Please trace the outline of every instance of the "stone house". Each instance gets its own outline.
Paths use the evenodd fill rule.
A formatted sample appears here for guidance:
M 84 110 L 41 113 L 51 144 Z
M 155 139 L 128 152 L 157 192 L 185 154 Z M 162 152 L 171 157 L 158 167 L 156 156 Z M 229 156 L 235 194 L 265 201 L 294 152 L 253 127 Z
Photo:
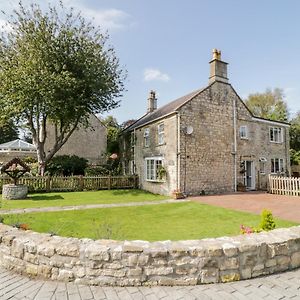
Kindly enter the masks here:
M 247 190 L 266 189 L 268 175 L 282 173 L 290 175 L 289 142 L 289 124 L 265 119 L 254 116 L 245 105 L 228 80 L 227 73 L 227 63 L 221 60 L 221 52 L 214 49 L 213 58 L 210 62 L 210 73 L 208 86 L 193 92 L 158 108 L 155 92 L 151 91 L 149 96 L 147 113 L 123 131 L 123 150 L 122 159 L 125 173 L 134 173 L 139 175 L 141 188 L 156 193 L 169 195 L 175 190 L 179 190 L 191 195 L 203 193 L 219 193 L 236 191 L 238 186 L 244 186 Z
M 87 159 L 89 163 L 98 164 L 104 163 L 106 160 L 107 136 L 107 129 L 105 125 L 101 122 L 99 118 L 92 114 L 89 121 L 90 127 L 86 128 L 79 126 L 72 134 L 68 140 L 56 154 L 56 155 L 76 155 L 83 158 Z M 50 149 L 50 145 L 53 145 L 55 132 L 54 127 L 49 124 L 47 132 L 47 140 L 45 146 L 45 151 L 48 151 Z

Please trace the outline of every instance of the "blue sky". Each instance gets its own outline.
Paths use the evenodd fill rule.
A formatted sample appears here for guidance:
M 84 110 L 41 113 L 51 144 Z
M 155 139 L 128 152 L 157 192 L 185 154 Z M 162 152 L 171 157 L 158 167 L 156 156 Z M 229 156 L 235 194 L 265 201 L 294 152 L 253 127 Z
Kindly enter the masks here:
M 127 90 L 122 98 L 121 106 L 109 113 L 117 118 L 119 122 L 139 117 L 146 112 L 148 92 L 152 89 L 158 93 L 158 105 L 160 106 L 189 92 L 207 85 L 212 47 L 222 50 L 222 59 L 229 63 L 228 70 L 230 82 L 242 98 L 246 98 L 249 93 L 262 92 L 267 88 L 279 87 L 284 90 L 289 107 L 292 114 L 300 109 L 300 20 L 299 16 L 300 1 L 260 0 L 243 1 L 233 0 L 184 0 L 150 0 L 66 0 L 65 4 L 79 9 L 88 18 L 94 18 L 94 22 L 109 32 L 111 43 L 115 48 L 121 63 L 128 71 L 128 78 L 125 84 Z M 8 11 L 19 1 L 9 0 L 0 0 L 1 9 Z M 42 5 L 45 1 L 35 1 Z

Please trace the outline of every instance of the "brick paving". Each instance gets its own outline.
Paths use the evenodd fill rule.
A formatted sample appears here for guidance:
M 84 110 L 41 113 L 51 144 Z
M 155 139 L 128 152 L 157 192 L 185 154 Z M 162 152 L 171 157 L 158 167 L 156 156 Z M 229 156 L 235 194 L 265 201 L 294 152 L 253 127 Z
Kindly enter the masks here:
M 32 208 L 0 210 L 0 214 L 2 215 L 13 214 L 17 214 L 37 212 L 48 212 L 65 211 L 80 210 L 100 208 L 104 208 L 125 207 L 140 206 L 149 205 L 153 205 L 166 204 L 184 202 L 189 202 L 190 200 L 185 199 L 179 200 L 167 199 L 169 200 L 150 201 L 138 202 L 122 203 L 100 204 L 92 204 L 73 206 L 50 207 L 40 207 Z
M 191 199 L 190 200 L 208 204 L 222 207 L 236 210 L 250 212 L 260 214 L 263 209 L 268 209 L 272 211 L 273 215 L 279 218 L 292 221 L 299 222 L 300 224 L 300 197 L 294 196 L 290 196 L 276 195 L 270 194 L 263 192 L 246 192 L 244 193 L 240 193 L 217 195 L 205 196 L 191 197 L 187 199 Z
M 112 300 L 133 300 L 138 299 L 157 300 L 168 299 L 172 300 L 199 299 L 203 300 L 208 299 L 234 300 L 251 299 L 257 300 L 262 299 L 266 300 L 287 299 L 300 299 L 300 269 L 270 276 L 230 283 L 192 286 L 186 286 L 170 287 L 166 286 L 146 287 L 104 287 L 77 285 L 73 283 L 68 283 L 49 281 L 30 279 L 24 276 L 18 275 L 10 271 L 0 268 L 0 299 L 3 300 L 11 299 L 16 300 L 103 300 L 107 299 Z

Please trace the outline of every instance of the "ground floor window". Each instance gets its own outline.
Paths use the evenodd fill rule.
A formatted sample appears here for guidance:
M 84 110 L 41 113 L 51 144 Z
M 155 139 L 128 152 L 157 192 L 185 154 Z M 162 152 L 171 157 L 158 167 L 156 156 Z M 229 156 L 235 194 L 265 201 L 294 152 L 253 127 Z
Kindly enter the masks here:
M 265 170 L 267 159 L 263 157 L 262 156 L 259 160 L 260 174 L 265 174 L 266 172 Z
M 271 161 L 271 173 L 283 173 L 284 171 L 284 164 L 283 159 L 279 158 L 272 158 Z
M 129 162 L 130 174 L 133 175 L 135 174 L 135 162 L 136 161 L 132 160 Z
M 160 157 L 152 157 L 150 158 L 146 158 L 145 161 L 145 165 L 146 169 L 145 176 L 147 181 L 160 181 L 160 180 L 158 172 L 163 163 L 163 159 Z

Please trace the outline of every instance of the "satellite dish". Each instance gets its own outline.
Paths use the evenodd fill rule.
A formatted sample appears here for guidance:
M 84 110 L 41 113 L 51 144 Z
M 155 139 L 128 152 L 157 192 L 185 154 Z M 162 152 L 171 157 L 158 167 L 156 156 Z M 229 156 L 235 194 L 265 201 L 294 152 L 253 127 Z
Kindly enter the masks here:
M 185 129 L 187 135 L 189 135 L 193 133 L 193 127 L 191 126 L 187 126 Z

